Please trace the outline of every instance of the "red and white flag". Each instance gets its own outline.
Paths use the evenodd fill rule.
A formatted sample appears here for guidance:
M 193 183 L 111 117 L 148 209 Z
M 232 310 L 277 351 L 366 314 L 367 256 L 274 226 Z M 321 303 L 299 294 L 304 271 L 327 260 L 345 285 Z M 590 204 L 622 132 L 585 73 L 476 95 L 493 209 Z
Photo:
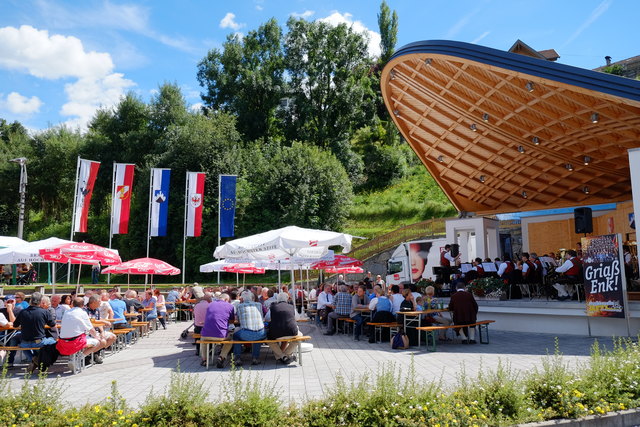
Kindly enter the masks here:
M 133 181 L 135 165 L 131 164 L 116 163 L 114 166 L 114 178 L 112 200 L 112 207 L 111 230 L 112 234 L 127 234 L 130 215 L 130 207 Z
M 78 158 L 79 167 L 76 185 L 76 194 L 74 214 L 74 232 L 87 232 L 88 215 L 91 197 L 93 192 L 95 182 L 100 164 L 99 162 Z
M 204 196 L 205 173 L 199 172 L 187 172 L 186 217 L 186 236 L 191 237 L 197 237 L 201 235 L 202 227 L 203 195 Z

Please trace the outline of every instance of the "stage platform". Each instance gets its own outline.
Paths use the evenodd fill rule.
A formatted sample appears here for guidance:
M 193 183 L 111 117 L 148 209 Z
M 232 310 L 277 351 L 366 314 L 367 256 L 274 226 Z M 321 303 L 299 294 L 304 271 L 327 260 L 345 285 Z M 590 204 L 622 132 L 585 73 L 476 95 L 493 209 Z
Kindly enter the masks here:
M 491 325 L 491 329 L 516 332 L 527 332 L 589 336 L 589 325 L 587 321 L 585 301 L 562 301 L 539 299 L 527 300 L 529 299 L 501 301 L 477 299 L 479 307 L 478 319 L 482 320 L 489 319 L 497 321 Z M 591 336 L 609 337 L 614 336 L 627 336 L 627 323 L 625 319 L 590 317 L 589 321 L 591 330 Z M 629 305 L 631 316 L 629 323 L 631 336 L 637 338 L 640 326 L 640 302 L 630 300 Z

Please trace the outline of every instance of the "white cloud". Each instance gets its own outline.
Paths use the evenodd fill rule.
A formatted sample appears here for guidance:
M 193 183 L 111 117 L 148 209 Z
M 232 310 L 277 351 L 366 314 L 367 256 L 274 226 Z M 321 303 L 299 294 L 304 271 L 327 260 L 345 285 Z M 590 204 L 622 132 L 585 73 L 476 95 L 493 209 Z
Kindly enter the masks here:
M 477 8 L 470 12 L 458 20 L 447 32 L 445 36 L 446 39 L 450 39 L 455 37 L 464 27 L 468 25 L 471 20 L 475 15 L 481 11 L 481 8 Z
M 204 105 L 202 104 L 204 103 L 196 103 L 192 105 L 189 108 L 192 112 L 197 113 L 201 112 Z
M 295 18 L 299 18 L 306 19 L 314 15 L 315 13 L 316 12 L 311 10 L 307 10 L 301 13 L 294 12 L 289 15 L 293 17 Z
M 65 84 L 65 90 L 68 102 L 63 105 L 60 111 L 61 115 L 69 118 L 71 124 L 84 127 L 98 108 L 115 105 L 128 87 L 134 86 L 134 82 L 125 78 L 122 74 L 113 72 L 114 65 L 110 54 L 92 51 L 87 52 L 79 39 L 71 36 L 51 35 L 45 30 L 39 30 L 29 26 L 21 26 L 20 28 L 8 27 L 0 28 L 0 68 L 24 72 L 41 79 L 78 79 L 74 82 Z
M 563 44 L 561 48 L 565 47 L 575 40 L 578 36 L 594 23 L 600 16 L 606 12 L 612 3 L 613 0 L 604 0 L 595 8 L 587 19 L 583 23 Z
M 6 98 L 5 100 L 0 99 L 0 106 L 14 114 L 21 115 L 29 115 L 38 112 L 43 104 L 41 100 L 36 96 L 29 98 L 16 92 L 11 92 Z
M 37 4 L 39 10 L 48 27 L 63 29 L 76 28 L 105 28 L 128 31 L 137 33 L 171 47 L 191 53 L 199 51 L 183 38 L 175 38 L 159 33 L 150 27 L 150 8 L 132 4 L 114 4 L 108 1 L 104 1 L 99 6 L 83 9 L 76 7 L 68 9 L 55 2 L 40 0 Z
M 264 7 L 260 5 L 256 5 L 255 8 L 256 10 L 261 11 L 265 8 Z
M 334 26 L 338 26 L 340 24 L 345 24 L 349 27 L 351 27 L 353 31 L 363 34 L 368 38 L 368 50 L 370 55 L 375 57 L 380 56 L 381 52 L 380 46 L 381 38 L 380 34 L 367 28 L 361 21 L 354 21 L 352 18 L 352 14 L 348 13 L 341 14 L 335 10 L 332 14 L 325 18 L 318 19 L 318 21 L 327 23 Z
M 236 16 L 234 13 L 228 12 L 220 22 L 220 28 L 229 28 L 235 31 L 237 31 L 241 28 L 245 26 L 245 24 L 237 23 L 235 20 Z

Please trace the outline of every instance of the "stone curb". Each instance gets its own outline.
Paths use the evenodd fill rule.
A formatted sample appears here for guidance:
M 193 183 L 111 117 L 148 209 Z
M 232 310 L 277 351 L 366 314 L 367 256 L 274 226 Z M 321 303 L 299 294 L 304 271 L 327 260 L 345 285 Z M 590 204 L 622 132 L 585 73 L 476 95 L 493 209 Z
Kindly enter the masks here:
M 613 412 L 598 416 L 593 415 L 577 419 L 559 419 L 535 423 L 519 424 L 516 426 L 523 427 L 565 426 L 578 427 L 621 427 L 640 426 L 640 408 Z

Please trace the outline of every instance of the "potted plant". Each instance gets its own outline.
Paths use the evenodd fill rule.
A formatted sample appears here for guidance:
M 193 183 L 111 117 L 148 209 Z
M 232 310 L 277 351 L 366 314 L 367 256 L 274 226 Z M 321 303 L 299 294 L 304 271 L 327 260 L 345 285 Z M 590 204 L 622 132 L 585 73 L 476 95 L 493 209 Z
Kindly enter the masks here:
M 474 279 L 468 284 L 467 289 L 475 295 L 479 297 L 486 297 L 500 299 L 504 295 L 506 295 L 507 285 L 504 280 L 493 277 L 484 277 L 482 278 Z

